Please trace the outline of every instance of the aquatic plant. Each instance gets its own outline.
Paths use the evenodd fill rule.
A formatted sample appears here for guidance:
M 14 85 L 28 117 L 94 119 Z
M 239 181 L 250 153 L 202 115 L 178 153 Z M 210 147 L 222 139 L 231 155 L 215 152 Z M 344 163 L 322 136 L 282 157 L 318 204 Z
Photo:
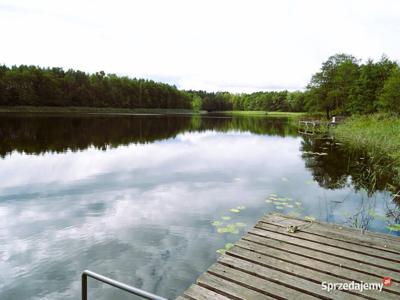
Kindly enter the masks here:
M 388 230 L 393 231 L 400 232 L 400 224 L 392 224 L 388 226 L 387 225 L 387 229 L 390 229 Z
M 225 254 L 225 252 L 232 248 L 235 245 L 232 243 L 229 243 L 225 244 L 224 248 L 218 249 L 216 252 L 222 255 L 223 254 Z
M 238 227 L 234 224 L 229 224 L 225 227 L 221 227 L 217 228 L 217 232 L 220 233 L 225 233 L 238 234 L 239 232 Z
M 375 114 L 364 116 L 354 116 L 349 119 L 343 124 L 337 127 L 334 131 L 335 138 L 345 143 L 347 147 L 359 152 L 365 153 L 367 158 L 374 157 L 370 163 L 375 164 L 376 169 L 388 170 L 394 173 L 395 181 L 396 185 L 400 183 L 400 118 L 387 114 Z M 389 161 L 384 161 L 386 157 Z
M 219 221 L 213 221 L 211 222 L 212 226 L 217 226 L 215 227 L 223 225 L 223 222 Z
M 248 225 L 246 224 L 241 222 L 237 222 L 234 224 L 238 227 L 245 227 Z

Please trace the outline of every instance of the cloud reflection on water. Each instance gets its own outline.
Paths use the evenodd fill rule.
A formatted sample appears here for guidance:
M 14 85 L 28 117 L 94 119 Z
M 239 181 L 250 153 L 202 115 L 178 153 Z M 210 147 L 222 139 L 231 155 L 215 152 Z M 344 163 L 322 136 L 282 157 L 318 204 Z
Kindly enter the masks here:
M 176 296 L 216 259 L 215 250 L 240 237 L 232 235 L 222 236 L 209 223 L 227 213 L 231 207 L 242 205 L 248 207 L 241 214 L 233 216 L 236 220 L 251 225 L 268 210 L 264 199 L 271 192 L 294 197 L 303 201 L 306 212 L 326 218 L 326 207 L 321 207 L 327 199 L 317 198 L 324 195 L 330 199 L 341 199 L 352 190 L 348 188 L 336 191 L 325 191 L 317 185 L 304 185 L 310 176 L 300 155 L 300 138 L 257 135 L 232 131 L 223 134 L 211 131 L 183 133 L 174 138 L 149 144 L 132 144 L 102 151 L 92 148 L 83 151 L 54 154 L 32 155 L 13 153 L 0 161 L 0 277 L 0 299 L 77 299 L 79 292 L 79 273 L 86 268 L 168 297 Z M 100 285 L 92 285 L 91 293 L 95 299 L 123 296 Z

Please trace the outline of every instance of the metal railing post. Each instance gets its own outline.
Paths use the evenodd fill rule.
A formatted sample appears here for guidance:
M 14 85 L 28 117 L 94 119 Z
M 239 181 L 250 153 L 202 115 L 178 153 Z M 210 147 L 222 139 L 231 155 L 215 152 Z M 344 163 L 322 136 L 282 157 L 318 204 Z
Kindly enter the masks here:
M 97 280 L 112 286 L 141 297 L 152 300 L 169 300 L 162 297 L 128 285 L 107 277 L 88 270 L 85 270 L 82 274 L 82 300 L 88 300 L 88 289 L 87 285 L 88 281 L 88 277 L 90 277 Z
M 82 287 L 81 291 L 82 295 L 82 300 L 87 300 L 87 275 L 84 273 L 82 273 Z

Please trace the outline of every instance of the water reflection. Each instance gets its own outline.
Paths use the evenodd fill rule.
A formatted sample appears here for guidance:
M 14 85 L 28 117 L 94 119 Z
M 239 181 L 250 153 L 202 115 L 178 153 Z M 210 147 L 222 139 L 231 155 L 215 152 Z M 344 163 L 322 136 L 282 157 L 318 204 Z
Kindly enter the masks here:
M 335 141 L 332 137 L 324 136 L 312 137 L 304 135 L 301 147 L 302 156 L 305 161 L 306 166 L 312 173 L 315 180 L 323 187 L 330 189 L 337 189 L 345 187 L 347 185 L 351 185 L 357 190 L 366 190 L 371 195 L 376 191 L 383 191 L 390 188 L 394 191 L 399 191 L 400 187 L 397 183 L 392 181 L 394 176 L 389 167 L 391 162 L 382 157 L 369 157 L 366 153 L 351 151 L 344 145 Z
M 133 143 L 149 143 L 175 137 L 178 133 L 195 131 L 216 130 L 223 132 L 232 130 L 262 134 L 285 136 L 296 136 L 296 130 L 285 123 L 287 119 L 283 118 L 267 121 L 263 118 L 224 117 L 212 116 L 188 116 L 158 115 L 154 116 L 142 115 L 129 116 L 125 115 L 91 115 L 87 114 L 77 115 L 53 114 L 30 115 L 26 114 L 0 114 L 0 156 L 2 157 L 15 151 L 31 154 L 39 154 L 47 152 L 63 152 L 69 150 L 75 151 L 84 150 L 92 146 L 98 149 L 106 150 L 108 148 L 116 147 Z
M 171 298 L 175 297 L 191 284 L 218 256 L 216 251 L 235 241 L 265 213 L 273 211 L 314 217 L 320 220 L 367 228 L 388 233 L 387 225 L 399 223 L 399 210 L 389 191 L 369 191 L 357 177 L 354 163 L 340 165 L 341 160 L 348 160 L 349 155 L 344 148 L 334 144 L 327 145 L 325 140 L 310 140 L 297 135 L 296 128 L 283 119 L 169 116 L 97 116 L 71 117 L 66 116 L 18 117 L 0 117 L 1 142 L 0 147 L 3 158 L 0 163 L 0 299 L 77 299 L 79 295 L 79 273 L 86 268 Z M 90 295 L 95 299 L 132 299 L 122 293 L 92 282 L 90 286 Z M 227 232 L 219 230 L 233 224 L 245 224 Z M 266 202 L 271 195 L 281 204 Z M 216 221 L 222 222 L 221 226 L 214 226 Z

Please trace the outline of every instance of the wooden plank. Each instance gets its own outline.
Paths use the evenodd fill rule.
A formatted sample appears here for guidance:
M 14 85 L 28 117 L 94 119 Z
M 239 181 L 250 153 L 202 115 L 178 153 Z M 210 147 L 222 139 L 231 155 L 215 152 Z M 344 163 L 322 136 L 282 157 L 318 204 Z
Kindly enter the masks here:
M 389 252 L 376 249 L 362 245 L 358 245 L 346 242 L 347 241 L 340 241 L 322 236 L 316 235 L 299 230 L 294 233 L 290 233 L 287 231 L 287 227 L 283 227 L 278 225 L 269 224 L 269 223 L 260 222 L 255 226 L 267 229 L 277 232 L 297 237 L 303 239 L 343 249 L 358 253 L 376 257 L 377 258 L 382 259 L 389 260 L 395 263 L 394 267 L 398 266 L 400 270 L 400 253 L 397 254 Z
M 315 221 L 311 223 L 309 221 L 296 219 L 285 218 L 279 215 L 268 215 L 261 219 L 261 222 L 286 227 L 291 224 L 300 226 L 299 231 L 302 232 L 306 232 L 311 234 L 320 236 L 357 245 L 361 245 L 367 247 L 395 254 L 400 254 L 400 238 L 387 237 L 387 235 L 383 235 L 384 237 L 369 236 L 369 234 L 358 229 L 347 228 L 342 226 L 329 226 L 329 224 Z
M 310 293 L 318 298 L 343 299 L 363 299 L 361 297 L 340 291 L 334 291 L 329 294 L 321 288 L 321 282 L 317 283 L 291 274 L 298 274 L 291 269 L 289 272 L 290 274 L 279 271 L 265 266 L 270 266 L 268 259 L 242 249 L 235 247 L 228 252 L 241 255 L 245 258 L 249 258 L 251 262 L 227 255 L 220 258 L 219 262 L 242 271 L 251 273 L 256 276 L 279 283 L 285 287 L 290 287 L 297 290 L 303 291 L 303 293 Z M 286 266 L 284 262 L 275 259 L 275 266 L 280 267 L 281 265 Z M 285 292 L 287 290 L 280 287 L 279 291 L 283 292 L 283 296 L 289 296 L 290 294 Z M 336 280 L 331 282 L 346 282 L 346 280 L 339 280 L 333 277 Z M 308 277 L 307 269 L 303 268 L 303 276 L 305 273 Z M 398 295 L 394 298 L 386 298 L 389 299 L 398 299 Z M 291 298 L 295 298 L 295 295 L 291 295 Z M 298 267 L 294 266 L 295 268 L 299 269 Z
M 392 240 L 398 243 L 399 241 L 399 237 L 392 235 L 376 232 L 365 230 L 350 227 L 333 223 L 328 223 L 320 221 L 314 221 L 314 223 L 319 224 L 325 227 L 330 230 L 338 230 L 339 232 L 346 231 L 353 233 L 359 233 L 362 238 L 373 238 L 372 241 L 379 244 L 385 240 Z M 279 217 L 282 219 L 304 221 L 309 222 L 301 218 L 294 217 L 278 213 L 270 214 L 264 216 L 263 218 L 272 218 Z M 373 241 L 376 237 L 377 241 Z
M 400 238 L 394 236 L 366 231 L 361 230 L 335 224 L 331 224 L 317 221 L 314 221 L 312 225 L 302 230 L 307 232 L 325 236 L 341 240 L 368 246 L 375 247 L 382 250 L 391 251 L 395 253 L 400 253 Z M 273 224 L 280 225 L 285 227 L 291 224 L 299 226 L 309 224 L 309 222 L 302 219 L 289 217 L 279 214 L 271 214 L 263 217 L 261 221 Z
M 254 230 L 257 230 L 257 233 L 262 233 L 269 237 L 285 241 L 306 247 L 312 249 L 316 249 L 321 252 L 329 253 L 333 253 L 337 256 L 339 256 L 366 264 L 373 265 L 389 270 L 396 271 L 400 270 L 400 265 L 390 261 L 373 257 L 331 246 L 318 243 L 319 242 L 310 241 L 299 238 L 295 235 L 289 235 L 289 233 L 284 233 L 275 231 L 266 225 L 261 225 L 257 224 Z
M 226 253 L 232 256 L 259 264 L 265 267 L 295 275 L 304 279 L 320 284 L 324 281 L 329 282 L 346 282 L 353 281 L 376 282 L 380 283 L 383 277 L 377 277 L 355 272 L 350 270 L 334 266 L 297 255 L 295 255 L 242 240 L 237 243 L 238 244 Z M 386 294 L 386 290 L 388 291 L 386 299 L 400 299 L 400 283 L 394 282 L 391 287 L 385 288 L 382 294 Z M 397 293 L 394 297 L 392 292 Z M 226 257 L 219 258 L 222 260 Z
M 399 272 L 389 272 L 372 266 L 364 265 L 332 255 L 326 255 L 314 250 L 305 249 L 296 245 L 287 244 L 276 240 L 262 238 L 258 236 L 247 234 L 236 244 L 243 248 L 263 254 L 286 260 L 290 262 L 308 267 L 325 273 L 344 278 L 352 278 L 369 282 L 380 281 L 384 277 L 388 276 L 397 281 L 389 289 L 400 292 L 400 276 Z M 283 255 L 279 252 L 275 251 L 283 251 Z
M 246 288 L 242 286 L 227 280 L 221 278 L 206 272 L 201 275 L 197 280 L 197 284 L 213 291 L 219 294 L 221 294 L 234 299 L 244 300 L 247 299 L 263 300 L 267 300 L 276 299 L 272 297 Z
M 191 285 L 188 290 L 186 290 L 184 294 L 190 298 L 190 299 L 201 300 L 213 299 L 218 300 L 228 300 L 230 299 L 220 294 L 214 292 L 210 290 L 195 284 Z
M 249 289 L 274 297 L 304 300 L 309 299 L 316 299 L 316 297 L 275 283 L 270 281 L 259 278 L 240 271 L 217 263 L 213 265 L 209 268 L 207 272 L 221 277 L 227 280 L 235 282 L 244 286 Z

